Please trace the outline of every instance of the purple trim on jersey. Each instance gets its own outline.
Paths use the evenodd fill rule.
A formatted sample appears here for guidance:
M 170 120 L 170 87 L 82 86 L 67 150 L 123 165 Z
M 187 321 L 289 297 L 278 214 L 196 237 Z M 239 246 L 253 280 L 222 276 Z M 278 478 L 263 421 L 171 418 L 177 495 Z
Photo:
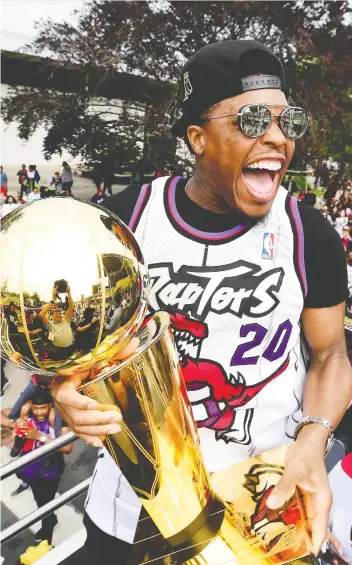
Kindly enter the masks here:
M 130 220 L 128 224 L 128 227 L 133 231 L 139 219 L 139 217 L 141 210 L 146 198 L 148 191 L 148 184 L 146 184 L 142 186 L 140 193 L 135 206 Z
M 247 224 L 240 224 L 226 231 L 218 233 L 200 231 L 193 227 L 183 220 L 178 211 L 176 205 L 175 197 L 177 184 L 182 177 L 174 177 L 171 181 L 168 188 L 168 207 L 173 218 L 180 228 L 192 236 L 212 241 L 218 241 L 227 239 L 238 235 L 247 228 Z
M 290 208 L 296 229 L 297 237 L 297 243 L 298 265 L 303 286 L 304 290 L 304 297 L 308 296 L 307 295 L 308 289 L 306 272 L 304 258 L 304 233 L 301 219 L 300 214 L 298 208 L 298 202 L 296 197 L 290 197 Z

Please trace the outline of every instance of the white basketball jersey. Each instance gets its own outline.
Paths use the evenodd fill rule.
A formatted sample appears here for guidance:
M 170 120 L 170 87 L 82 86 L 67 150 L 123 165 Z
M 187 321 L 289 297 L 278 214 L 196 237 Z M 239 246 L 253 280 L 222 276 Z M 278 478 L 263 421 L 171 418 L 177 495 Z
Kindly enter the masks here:
M 207 469 L 211 472 L 227 467 L 241 460 L 291 440 L 294 429 L 301 417 L 302 391 L 306 370 L 300 335 L 300 319 L 307 287 L 303 255 L 304 236 L 296 199 L 280 186 L 269 214 L 255 224 L 242 224 L 222 233 L 200 232 L 185 222 L 176 208 L 175 190 L 184 190 L 177 177 L 168 182 L 163 177 L 154 181 L 146 206 L 147 187 L 143 187 L 130 222 L 148 265 L 151 282 L 150 307 L 152 311 L 165 310 L 170 313 L 182 369 L 199 432 L 202 452 Z M 105 456 L 100 473 L 100 481 L 104 481 L 102 475 L 113 469 Z M 87 507 L 93 521 L 98 522 Z M 118 477 L 117 467 L 113 472 Z

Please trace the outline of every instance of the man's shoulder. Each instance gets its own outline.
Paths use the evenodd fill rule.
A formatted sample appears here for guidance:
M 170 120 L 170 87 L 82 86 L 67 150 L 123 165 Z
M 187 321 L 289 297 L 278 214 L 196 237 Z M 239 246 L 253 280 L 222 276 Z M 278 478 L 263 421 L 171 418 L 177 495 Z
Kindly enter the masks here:
M 135 184 L 129 184 L 124 190 L 117 194 L 113 195 L 107 199 L 104 203 L 104 207 L 120 218 L 125 224 L 129 223 L 136 205 L 141 192 L 142 186 Z M 148 185 L 149 187 L 152 185 Z

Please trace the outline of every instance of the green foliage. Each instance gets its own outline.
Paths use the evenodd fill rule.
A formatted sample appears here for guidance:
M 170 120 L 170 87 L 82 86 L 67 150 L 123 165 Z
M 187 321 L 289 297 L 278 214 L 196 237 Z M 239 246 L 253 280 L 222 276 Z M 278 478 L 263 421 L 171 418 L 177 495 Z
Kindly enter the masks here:
M 176 84 L 182 64 L 199 48 L 213 41 L 250 37 L 266 43 L 282 58 L 286 67 L 290 100 L 308 109 L 312 118 L 309 132 L 297 145 L 295 162 L 302 167 L 316 158 L 322 161 L 327 155 L 338 161 L 342 172 L 352 165 L 351 84 L 352 52 L 351 26 L 345 23 L 351 20 L 351 9 L 347 2 L 276 1 L 226 2 L 141 1 L 135 2 L 90 0 L 86 5 L 76 27 L 68 22 L 58 23 L 50 21 L 38 23 L 38 34 L 30 48 L 36 54 L 50 53 L 62 66 L 77 65 L 87 73 L 81 91 L 75 94 L 18 88 L 4 100 L 2 111 L 5 122 L 18 121 L 20 138 L 27 139 L 40 125 L 49 129 L 44 145 L 45 157 L 67 149 L 74 155 L 81 155 L 84 161 L 92 165 L 100 163 L 103 155 L 115 166 L 137 163 L 139 159 L 161 166 L 174 160 L 175 144 L 170 141 L 170 126 L 176 115 Z M 168 94 L 163 101 L 150 99 L 147 107 L 140 106 L 132 111 L 124 103 L 121 111 L 116 100 L 95 100 L 92 113 L 92 92 L 86 90 L 98 68 L 107 83 L 113 71 L 134 73 L 174 85 L 174 96 Z

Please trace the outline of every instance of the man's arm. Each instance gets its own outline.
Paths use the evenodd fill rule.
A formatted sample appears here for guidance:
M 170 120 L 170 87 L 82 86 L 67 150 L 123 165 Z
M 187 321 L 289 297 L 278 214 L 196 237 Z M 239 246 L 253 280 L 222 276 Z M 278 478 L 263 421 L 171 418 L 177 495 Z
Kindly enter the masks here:
M 308 344 L 311 364 L 305 383 L 303 407 L 303 417 L 309 414 L 320 416 L 329 420 L 335 429 L 344 414 L 351 400 L 352 394 L 352 370 L 347 354 L 344 331 L 345 302 L 335 306 L 327 308 L 307 308 L 303 311 L 302 320 L 303 331 Z M 327 432 L 323 426 L 312 424 L 307 428 L 307 432 L 317 427 L 321 435 L 327 436 Z M 321 427 L 325 430 L 323 435 Z
M 328 419 L 335 429 L 344 414 L 352 396 L 352 372 L 346 349 L 344 334 L 344 302 L 327 308 L 305 308 L 302 317 L 302 328 L 308 344 L 311 364 L 306 378 L 303 397 L 303 416 L 311 415 Z M 269 508 L 278 508 L 282 506 L 297 486 L 302 496 L 312 543 L 312 551 L 317 555 L 327 534 L 329 513 L 332 501 L 332 496 L 329 485 L 324 458 L 328 436 L 328 432 L 322 424 L 308 424 L 301 429 L 295 442 L 288 450 L 283 476 L 266 503 Z
M 72 318 L 74 313 L 74 305 L 70 289 L 70 287 L 68 284 L 67 288 L 68 304 L 68 308 L 65 315 L 65 319 L 69 321 L 71 321 Z
M 303 416 L 309 415 L 327 418 L 335 428 L 347 408 L 352 394 L 352 376 L 351 367 L 347 356 L 344 335 L 344 315 L 345 301 L 348 297 L 346 260 L 344 250 L 339 236 L 318 210 L 311 207 L 299 206 L 304 232 L 304 254 L 308 288 L 301 319 L 303 332 L 307 342 L 310 358 L 310 368 L 306 377 L 303 395 Z M 289 497 L 296 485 L 302 495 L 312 539 L 312 549 L 316 555 L 327 534 L 328 518 L 331 502 L 331 494 L 327 476 L 324 457 L 328 432 L 322 424 L 309 424 L 302 428 L 296 440 L 288 449 L 283 476 L 266 503 L 269 508 L 279 508 Z
M 69 444 L 68 444 L 59 449 L 58 451 L 62 452 L 60 453 L 68 454 L 72 452 L 73 444 L 71 443 Z M 61 431 L 61 436 L 65 435 L 70 432 L 70 429 L 67 427 L 63 427 Z
M 46 327 L 48 323 L 48 319 L 47 314 L 52 307 L 52 302 L 48 302 L 50 303 L 45 304 L 41 311 L 40 311 L 38 315 L 40 318 Z M 53 301 L 55 301 L 57 297 L 57 287 L 54 287 L 52 293 L 52 297 Z
M 45 304 L 41 311 L 38 313 L 39 317 L 45 325 L 46 327 L 48 323 L 48 318 L 47 314 L 52 307 L 52 302 Z

